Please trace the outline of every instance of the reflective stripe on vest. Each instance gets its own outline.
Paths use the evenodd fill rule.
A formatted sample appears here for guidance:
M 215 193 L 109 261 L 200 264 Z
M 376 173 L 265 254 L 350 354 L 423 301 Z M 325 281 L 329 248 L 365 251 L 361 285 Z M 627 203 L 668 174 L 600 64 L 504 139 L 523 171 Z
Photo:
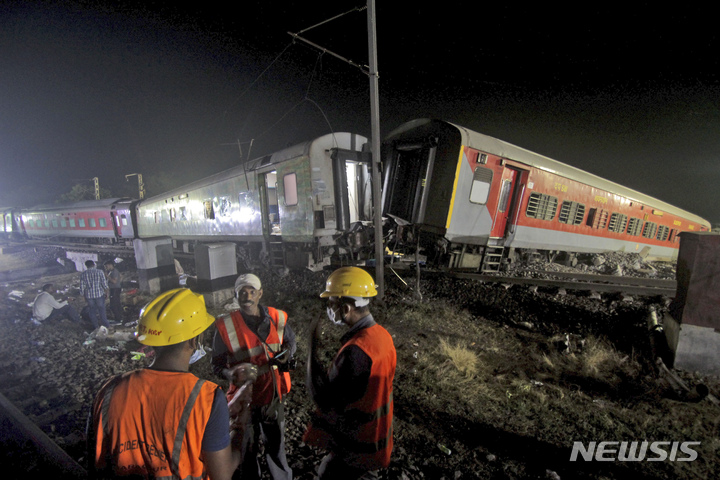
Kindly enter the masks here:
M 258 367 L 258 378 L 254 384 L 252 401 L 253 405 L 268 405 L 276 393 L 280 399 L 290 391 L 290 376 L 288 372 L 280 373 L 276 367 L 270 367 L 268 360 L 281 350 L 284 332 L 287 321 L 287 314 L 283 311 L 270 307 L 266 307 L 270 318 L 270 327 L 267 338 L 261 339 L 247 327 L 240 311 L 234 311 L 217 319 L 216 324 L 220 336 L 228 351 L 232 353 L 233 362 L 229 363 L 228 367 L 245 362 L 252 363 Z M 237 387 L 231 384 L 228 390 L 228 396 L 232 395 Z
M 200 454 L 204 430 L 210 415 L 217 385 L 198 378 L 189 373 L 139 370 L 116 377 L 109 381 L 96 399 L 93 411 L 94 430 L 97 434 L 95 464 L 98 470 L 117 475 L 147 475 L 159 479 L 176 479 L 199 480 L 207 477 Z M 168 425 L 176 425 L 175 431 L 167 430 Z M 199 431 L 188 432 L 188 425 Z M 168 409 L 160 408 L 168 405 Z
M 384 328 L 376 324 L 359 332 L 343 346 L 338 354 L 351 345 L 355 345 L 363 350 L 372 361 L 369 383 L 363 397 L 350 405 L 337 417 L 327 415 L 317 411 L 303 439 L 306 443 L 325 448 L 330 448 L 343 457 L 344 461 L 350 465 L 367 470 L 388 467 L 393 446 L 393 404 L 392 385 L 396 364 L 396 355 L 391 336 Z

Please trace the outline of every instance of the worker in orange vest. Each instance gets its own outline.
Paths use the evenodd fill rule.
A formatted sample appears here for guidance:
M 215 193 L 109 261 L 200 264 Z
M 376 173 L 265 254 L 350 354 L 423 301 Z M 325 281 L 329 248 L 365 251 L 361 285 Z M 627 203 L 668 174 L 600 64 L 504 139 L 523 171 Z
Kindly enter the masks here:
M 327 315 L 334 324 L 347 326 L 349 330 L 341 337 L 342 346 L 326 374 L 317 356 L 320 323 L 316 320 L 312 328 L 314 333 L 311 340 L 307 384 L 318 407 L 303 438 L 306 443 L 330 450 L 318 467 L 318 479 L 323 480 L 336 479 L 349 480 L 378 478 L 377 470 L 389 466 L 393 443 L 393 382 L 396 365 L 396 352 L 392 338 L 386 329 L 376 323 L 369 311 L 370 298 L 378 295 L 371 275 L 357 267 L 344 267 L 334 271 L 327 279 L 325 291 L 319 296 L 328 299 Z
M 247 370 L 243 367 L 248 363 L 256 367 L 256 379 L 253 384 L 253 392 L 249 420 L 246 424 L 242 450 L 244 460 L 241 469 L 241 479 L 246 480 L 257 480 L 261 478 L 260 462 L 258 458 L 260 439 L 262 439 L 269 472 L 272 480 L 292 480 L 292 470 L 288 464 L 286 456 L 284 403 L 291 386 L 289 371 L 294 367 L 295 335 L 287 320 L 287 315 L 284 311 L 259 304 L 263 294 L 261 281 L 255 274 L 241 274 L 235 281 L 235 295 L 240 308 L 216 319 L 217 330 L 213 342 L 213 369 L 216 374 L 229 380 L 228 398 L 232 397 L 237 389 L 247 382 Z
M 149 367 L 116 376 L 107 381 L 95 398 L 88 434 L 89 459 L 91 478 L 112 478 L 126 476 L 141 478 L 187 478 L 221 480 L 230 480 L 241 460 L 240 439 L 230 437 L 228 405 L 222 389 L 216 384 L 199 378 L 188 371 L 190 363 L 201 356 L 203 332 L 214 323 L 214 317 L 207 312 L 203 297 L 186 289 L 175 289 L 161 294 L 142 309 L 138 323 L 137 340 L 142 344 L 154 347 L 155 359 Z M 248 388 L 242 401 L 247 409 L 251 393 Z

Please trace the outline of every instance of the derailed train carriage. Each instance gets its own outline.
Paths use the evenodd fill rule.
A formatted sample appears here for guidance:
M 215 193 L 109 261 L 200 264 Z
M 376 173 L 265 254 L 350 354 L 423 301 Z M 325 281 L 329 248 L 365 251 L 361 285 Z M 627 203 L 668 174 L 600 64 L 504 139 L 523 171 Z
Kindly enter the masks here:
M 709 222 L 693 214 L 641 193 L 573 167 L 502 141 L 444 121 L 419 119 L 401 125 L 387 136 L 383 143 L 384 183 L 383 190 L 383 214 L 396 220 L 395 241 L 423 249 L 430 261 L 449 267 L 493 271 L 522 254 L 541 252 L 602 253 L 612 251 L 644 253 L 651 260 L 673 261 L 677 258 L 680 232 L 710 230 Z
M 249 264 L 261 258 L 266 264 L 295 268 L 302 267 L 316 270 L 330 264 L 332 258 L 343 258 L 349 262 L 364 256 L 372 237 L 371 220 L 370 156 L 362 150 L 367 143 L 367 138 L 351 133 L 333 133 L 293 146 L 154 197 L 143 200 L 137 204 L 136 235 L 140 238 L 171 236 L 177 248 L 191 252 L 197 242 L 235 242 L 238 246 L 238 256 Z

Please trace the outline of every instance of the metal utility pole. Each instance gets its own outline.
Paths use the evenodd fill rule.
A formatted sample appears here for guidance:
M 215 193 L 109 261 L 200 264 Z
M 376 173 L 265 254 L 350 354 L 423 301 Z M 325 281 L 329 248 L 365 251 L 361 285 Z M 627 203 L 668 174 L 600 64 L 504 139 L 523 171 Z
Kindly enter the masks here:
M 378 298 L 382 299 L 384 295 L 384 256 L 382 222 L 382 213 L 380 161 L 380 137 L 379 114 L 378 81 L 376 39 L 375 0 L 367 0 L 368 37 L 370 90 L 371 104 L 371 142 L 372 164 L 372 192 L 374 212 L 374 229 L 376 281 L 378 288 Z
M 134 174 L 129 174 L 125 175 L 126 181 L 129 181 L 129 177 L 136 176 L 138 177 L 139 199 L 143 199 L 144 197 L 145 190 L 144 185 L 142 178 L 142 174 L 136 173 L 132 173 Z
M 100 199 L 100 195 L 99 178 L 97 177 L 93 177 L 94 187 L 94 191 L 95 199 L 98 200 Z

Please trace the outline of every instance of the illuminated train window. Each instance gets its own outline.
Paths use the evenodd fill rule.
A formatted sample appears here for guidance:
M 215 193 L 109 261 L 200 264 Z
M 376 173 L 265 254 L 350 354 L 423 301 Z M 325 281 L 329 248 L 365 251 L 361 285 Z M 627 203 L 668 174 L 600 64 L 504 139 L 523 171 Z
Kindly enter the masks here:
M 669 236 L 670 228 L 666 226 L 660 225 L 658 228 L 657 236 L 657 240 L 662 241 L 667 241 L 667 240 Z
M 212 200 L 207 200 L 203 202 L 204 206 L 204 215 L 206 219 L 214 219 L 215 217 L 214 209 Z
M 628 224 L 627 234 L 634 236 L 639 236 L 642 230 L 643 225 L 643 221 L 639 218 L 631 217 Z
M 107 225 L 106 219 L 104 218 L 100 218 L 99 221 L 99 226 L 102 227 L 106 227 Z
M 71 228 L 75 228 L 76 226 L 76 224 L 75 219 L 69 219 L 69 224 Z
M 491 169 L 482 167 L 477 167 L 474 172 L 472 184 L 470 192 L 470 202 L 480 204 L 486 204 L 493 178 L 493 172 Z
M 562 223 L 574 225 L 580 225 L 583 221 L 585 210 L 585 205 L 571 201 L 564 201 L 561 206 L 558 221 Z
M 608 224 L 608 229 L 613 232 L 620 233 L 624 232 L 628 222 L 628 216 L 623 214 L 617 213 L 613 213 L 611 216 L 609 226 Z
M 526 211 L 526 216 L 532 218 L 551 221 L 555 216 L 558 204 L 558 198 L 553 196 L 540 193 L 532 193 L 529 198 L 528 205 Z
M 81 218 L 77 221 L 79 222 L 79 227 L 84 227 L 86 226 L 85 221 L 83 218 Z
M 67 222 L 65 218 L 62 218 L 60 221 L 60 225 L 62 228 L 66 228 L 67 226 Z
M 653 222 L 646 222 L 644 226 L 642 231 L 642 235 L 643 237 L 651 239 L 655 237 L 657 230 L 657 224 Z

